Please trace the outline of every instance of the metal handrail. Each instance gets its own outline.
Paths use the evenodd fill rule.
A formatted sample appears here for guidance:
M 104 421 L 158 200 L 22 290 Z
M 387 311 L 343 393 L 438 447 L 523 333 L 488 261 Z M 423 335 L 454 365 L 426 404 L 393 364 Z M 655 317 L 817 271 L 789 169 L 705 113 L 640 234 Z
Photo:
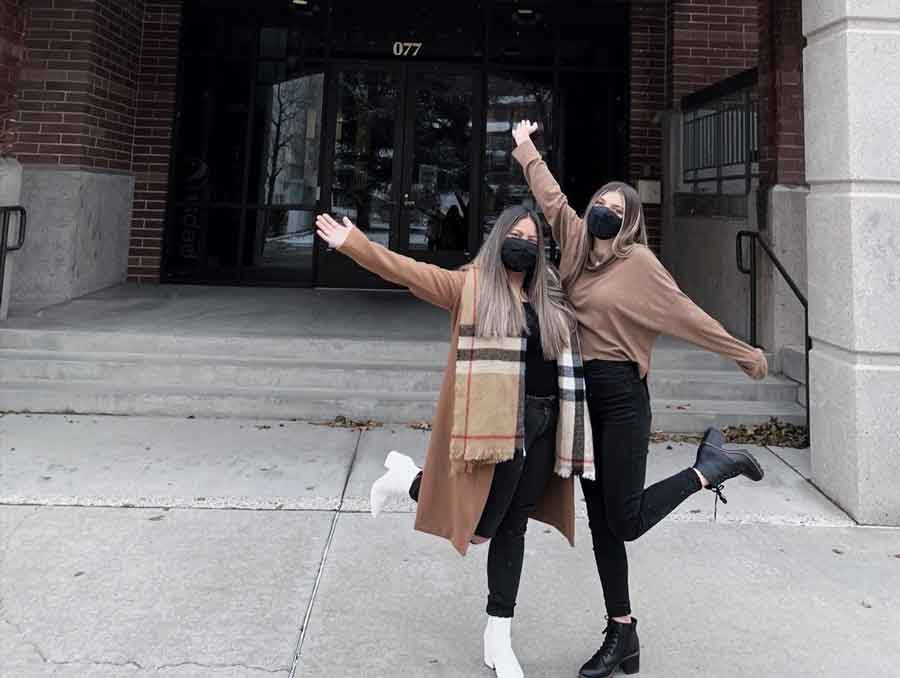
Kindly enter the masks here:
M 743 243 L 745 239 L 755 241 L 767 255 L 800 302 L 804 310 L 804 316 L 806 400 L 806 425 L 809 432 L 809 417 L 811 397 L 810 382 L 809 359 L 812 343 L 809 333 L 809 311 L 807 298 L 785 268 L 774 252 L 761 236 L 759 232 L 743 230 L 736 235 L 736 245 L 737 267 L 740 272 L 750 276 L 751 280 L 750 299 L 750 342 L 754 347 L 758 347 L 756 322 L 757 318 L 757 287 L 758 277 L 756 247 L 751 247 L 749 251 L 749 266 L 744 266 L 744 250 Z
M 20 206 L 0 206 L 0 299 L 2 299 L 5 276 L 6 255 L 9 252 L 20 250 L 24 244 L 27 225 L 27 213 L 24 207 Z M 8 241 L 11 217 L 14 213 L 19 215 L 19 221 L 17 233 L 16 244 L 10 245 Z

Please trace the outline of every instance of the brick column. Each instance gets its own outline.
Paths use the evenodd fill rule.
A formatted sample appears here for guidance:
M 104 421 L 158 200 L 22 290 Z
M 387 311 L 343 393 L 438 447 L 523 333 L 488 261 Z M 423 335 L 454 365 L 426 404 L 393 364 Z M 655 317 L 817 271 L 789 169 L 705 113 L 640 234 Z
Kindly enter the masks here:
M 26 57 L 21 74 L 19 111 L 19 136 L 15 154 L 23 164 L 59 165 L 129 171 L 131 163 L 131 138 L 133 134 L 137 63 L 141 31 L 142 0 L 31 0 L 28 5 L 28 30 L 25 37 Z
M 703 0 L 670 0 L 669 41 L 671 96 L 669 104 L 678 109 L 681 98 L 757 65 L 759 27 L 757 14 L 759 0 Z
M 806 200 L 803 117 L 803 65 L 802 0 L 759 0 L 759 127 L 760 141 L 758 209 L 759 227 L 768 242 L 802 290 L 806 288 Z M 760 323 L 758 328 L 761 344 L 776 353 L 787 346 L 802 352 L 805 341 L 802 307 L 781 277 L 764 258 L 760 288 Z M 805 375 L 792 373 L 804 380 Z
M 24 53 L 24 23 L 25 19 L 24 0 L 0 0 L 0 157 L 10 154 L 15 141 L 14 134 L 14 119 L 17 107 L 16 94 L 20 68 Z
M 803 122 L 803 65 L 802 0 L 760 0 L 759 27 L 760 184 L 768 188 L 778 184 L 793 185 L 805 185 Z
M 28 246 L 18 253 L 12 300 L 13 308 L 27 309 L 61 302 L 126 280 L 128 232 L 133 194 L 132 156 L 139 57 L 144 0 L 28 0 L 25 6 L 25 55 L 18 86 L 17 138 L 13 150 L 23 167 L 22 202 L 29 211 Z
M 662 129 L 654 117 L 665 109 L 665 38 L 666 12 L 664 3 L 647 0 L 636 0 L 631 6 L 630 96 L 629 143 L 627 166 L 629 182 L 636 185 L 639 179 L 662 180 Z M 645 215 L 651 247 L 658 253 L 660 248 L 661 218 L 661 205 L 644 205 Z
M 175 105 L 178 39 L 182 3 L 178 0 L 147 0 L 144 12 L 143 29 L 132 169 L 135 175 L 135 192 L 132 216 L 128 266 L 128 280 L 156 283 L 159 279 Z

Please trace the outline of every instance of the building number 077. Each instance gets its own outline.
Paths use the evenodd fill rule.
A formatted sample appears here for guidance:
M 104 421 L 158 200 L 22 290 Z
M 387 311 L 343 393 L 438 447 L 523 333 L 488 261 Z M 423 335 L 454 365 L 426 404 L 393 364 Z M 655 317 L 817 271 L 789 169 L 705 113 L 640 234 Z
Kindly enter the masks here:
M 416 56 L 421 48 L 423 43 L 419 42 L 402 42 L 398 41 L 393 43 L 393 54 L 396 56 Z

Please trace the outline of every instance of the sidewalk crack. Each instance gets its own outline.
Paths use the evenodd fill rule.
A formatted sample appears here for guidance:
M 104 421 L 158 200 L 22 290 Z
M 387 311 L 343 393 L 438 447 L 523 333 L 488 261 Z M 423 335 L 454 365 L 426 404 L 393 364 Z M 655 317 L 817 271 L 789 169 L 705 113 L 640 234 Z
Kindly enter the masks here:
M 337 523 L 343 509 L 346 494 L 356 462 L 363 435 L 366 430 L 360 429 L 358 435 L 355 446 L 345 478 L 337 509 L 334 512 L 330 528 L 323 551 L 313 588 L 301 626 L 295 650 L 293 662 L 290 671 L 289 678 L 294 678 L 300 661 L 303 646 L 312 612 L 317 596 L 319 587 L 336 529 Z
M 269 668 L 265 667 L 240 663 L 206 663 L 187 660 L 181 662 L 156 665 L 153 668 L 158 671 L 163 669 L 176 668 L 187 666 L 192 666 L 215 669 L 242 668 L 249 670 L 273 674 L 282 673 L 289 673 L 290 667 Z

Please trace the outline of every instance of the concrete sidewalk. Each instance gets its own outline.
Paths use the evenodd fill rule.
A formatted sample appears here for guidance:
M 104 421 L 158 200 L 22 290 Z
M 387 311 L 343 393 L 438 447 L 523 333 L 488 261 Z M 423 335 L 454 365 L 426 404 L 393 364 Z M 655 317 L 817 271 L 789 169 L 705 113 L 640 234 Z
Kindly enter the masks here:
M 403 427 L 361 431 L 287 422 L 7 415 L 0 418 L 0 584 L 0 674 L 3 678 L 157 676 L 198 677 L 303 676 L 490 676 L 479 660 L 485 589 L 483 547 L 462 560 L 445 542 L 412 531 L 412 502 L 399 502 L 377 522 L 368 515 L 367 493 L 388 449 L 397 448 L 422 458 L 427 433 Z M 642 676 L 896 677 L 899 663 L 900 530 L 859 528 L 808 482 L 808 451 L 755 449 L 768 473 L 763 484 L 730 482 L 714 522 L 710 492 L 694 496 L 651 533 L 630 547 L 633 597 L 643 643 Z M 572 676 L 600 642 L 604 612 L 580 498 L 577 545 L 571 550 L 559 534 L 532 522 L 514 639 L 527 676 Z M 650 459 L 650 481 L 691 464 L 691 445 L 654 444 Z

